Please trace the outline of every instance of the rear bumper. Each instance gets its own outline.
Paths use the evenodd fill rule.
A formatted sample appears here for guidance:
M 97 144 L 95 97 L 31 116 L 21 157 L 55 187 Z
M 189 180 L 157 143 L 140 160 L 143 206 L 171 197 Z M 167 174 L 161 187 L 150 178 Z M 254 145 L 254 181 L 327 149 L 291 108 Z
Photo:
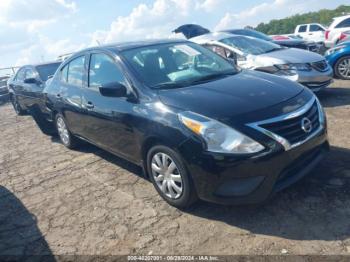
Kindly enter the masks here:
M 256 204 L 264 201 L 276 192 L 282 190 L 296 182 L 309 173 L 321 160 L 329 149 L 326 130 L 322 130 L 317 136 L 303 144 L 289 151 L 280 148 L 261 155 L 248 158 L 241 158 L 233 156 L 225 156 L 218 154 L 204 152 L 197 154 L 190 150 L 185 143 L 182 147 L 181 152 L 185 159 L 188 169 L 192 176 L 199 198 L 211 202 L 234 205 L 249 204 Z

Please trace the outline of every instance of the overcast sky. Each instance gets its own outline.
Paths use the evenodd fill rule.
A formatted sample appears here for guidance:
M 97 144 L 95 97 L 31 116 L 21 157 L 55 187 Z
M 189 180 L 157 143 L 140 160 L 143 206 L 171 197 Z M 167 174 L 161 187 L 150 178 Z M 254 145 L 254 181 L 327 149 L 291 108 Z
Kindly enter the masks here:
M 236 0 L 101 0 L 97 1 L 93 0 L 0 0 L 0 67 L 33 63 L 55 59 L 59 54 L 75 51 L 88 46 L 96 45 L 97 41 L 104 43 L 135 40 L 145 38 L 156 38 L 169 37 L 173 29 L 184 23 L 198 23 L 210 29 L 218 29 L 238 27 L 249 25 L 254 26 L 261 22 L 266 22 L 272 19 L 282 18 L 295 14 L 318 10 L 322 8 L 334 8 L 342 4 L 349 4 L 348 0 L 252 0 L 248 1 Z

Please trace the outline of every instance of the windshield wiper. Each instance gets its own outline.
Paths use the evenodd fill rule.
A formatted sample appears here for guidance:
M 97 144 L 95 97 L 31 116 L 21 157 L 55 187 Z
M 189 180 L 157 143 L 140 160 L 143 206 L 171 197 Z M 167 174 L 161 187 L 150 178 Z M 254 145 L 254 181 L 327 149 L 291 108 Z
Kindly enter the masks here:
M 227 76 L 236 74 L 236 72 L 230 71 L 231 72 L 220 73 L 208 75 L 198 78 L 192 81 L 191 84 L 207 82 L 208 81 L 217 79 L 222 78 Z
M 151 88 L 156 89 L 170 89 L 183 87 L 187 84 L 184 82 L 177 82 L 179 83 L 173 82 L 167 82 L 163 83 L 156 85 Z
M 279 48 L 274 48 L 267 51 L 264 53 L 269 53 L 283 49 L 285 48 L 282 47 L 277 47 Z

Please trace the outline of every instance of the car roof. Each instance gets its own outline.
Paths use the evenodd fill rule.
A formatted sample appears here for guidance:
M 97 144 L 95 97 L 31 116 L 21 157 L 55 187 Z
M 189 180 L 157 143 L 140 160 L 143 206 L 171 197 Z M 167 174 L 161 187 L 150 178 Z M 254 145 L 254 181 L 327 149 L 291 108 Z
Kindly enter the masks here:
M 211 41 L 219 41 L 226 38 L 233 37 L 245 37 L 247 36 L 236 35 L 228 33 L 222 32 L 213 32 L 215 33 L 210 33 L 196 37 L 192 38 L 191 41 L 198 43 L 205 43 Z
M 334 17 L 333 20 L 341 20 L 347 18 L 349 18 L 350 16 L 350 14 L 341 16 L 337 17 Z
M 96 50 L 100 49 L 103 50 L 108 50 L 114 52 L 119 52 L 136 48 L 146 47 L 149 46 L 161 44 L 165 44 L 178 43 L 189 42 L 189 41 L 181 39 L 158 39 L 156 40 L 146 40 L 138 41 L 126 42 L 122 42 L 104 45 L 92 47 L 82 50 L 78 53 L 83 52 L 85 52 L 91 50 Z
M 28 64 L 21 67 L 21 68 L 28 67 L 33 67 L 42 66 L 54 64 L 59 64 L 62 62 L 58 61 L 53 61 L 51 62 L 44 62 L 36 64 Z

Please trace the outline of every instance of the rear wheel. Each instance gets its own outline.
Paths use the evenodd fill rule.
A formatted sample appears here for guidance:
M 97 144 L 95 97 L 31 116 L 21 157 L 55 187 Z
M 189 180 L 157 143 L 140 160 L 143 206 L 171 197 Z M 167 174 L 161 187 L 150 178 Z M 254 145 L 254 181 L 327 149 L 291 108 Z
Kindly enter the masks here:
M 57 114 L 55 118 L 55 120 L 57 131 L 61 141 L 67 148 L 71 149 L 75 148 L 78 144 L 78 139 L 72 135 L 67 126 L 64 118 L 61 114 Z
M 335 73 L 337 77 L 342 78 L 340 79 L 350 80 L 350 56 L 345 56 L 341 58 L 340 58 L 335 65 L 334 68 Z
M 23 115 L 25 114 L 25 110 L 23 110 L 17 99 L 15 95 L 11 95 L 11 102 L 15 111 L 16 114 L 19 115 Z
M 172 205 L 178 208 L 185 208 L 194 203 L 197 199 L 197 197 L 191 176 L 187 171 L 180 155 L 169 147 L 157 145 L 150 149 L 147 156 L 147 167 L 150 178 L 155 188 L 162 198 Z

